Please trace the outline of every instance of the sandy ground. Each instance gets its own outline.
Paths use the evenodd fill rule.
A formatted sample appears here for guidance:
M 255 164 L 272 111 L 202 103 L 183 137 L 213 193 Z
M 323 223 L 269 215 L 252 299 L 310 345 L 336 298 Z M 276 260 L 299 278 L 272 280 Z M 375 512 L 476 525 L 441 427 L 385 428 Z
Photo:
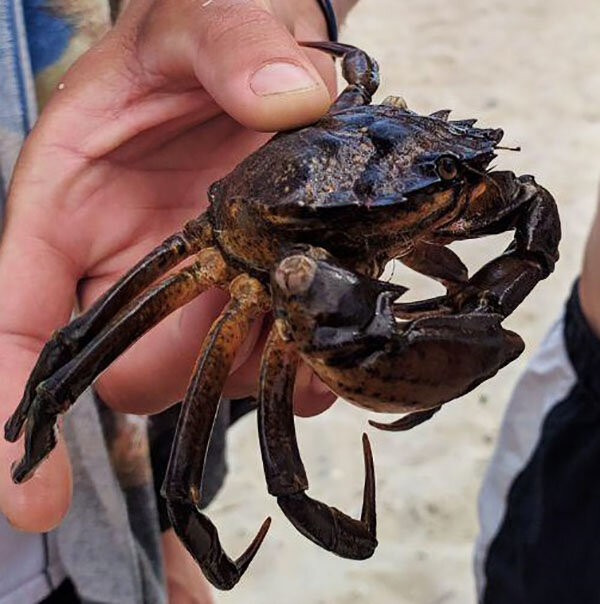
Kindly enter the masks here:
M 480 481 L 493 449 L 501 417 L 514 381 L 559 311 L 580 264 L 583 242 L 593 214 L 600 171 L 600 5 L 597 0 L 495 0 L 415 1 L 363 0 L 348 22 L 341 39 L 366 48 L 379 60 L 383 78 L 378 100 L 389 94 L 401 94 L 419 113 L 452 107 L 456 118 L 478 117 L 482 125 L 505 128 L 507 144 L 521 144 L 522 153 L 504 152 L 497 164 L 520 173 L 532 173 L 555 195 L 561 210 L 564 232 L 561 260 L 555 275 L 540 285 L 506 324 L 523 335 L 528 349 L 521 359 L 469 395 L 445 407 L 434 420 L 406 434 L 383 434 L 371 430 L 378 479 L 379 547 L 372 559 L 359 563 L 338 559 L 306 541 L 289 525 L 264 487 L 254 418 L 246 418 L 230 432 L 231 470 L 228 483 L 209 512 L 221 530 L 228 552 L 241 552 L 267 514 L 274 518 L 272 529 L 249 572 L 232 593 L 215 595 L 218 603 L 354 604 L 358 603 L 431 604 L 468 604 L 475 601 L 471 564 L 473 540 L 477 532 L 476 498 Z M 300 445 L 311 482 L 310 493 L 355 515 L 359 509 L 363 474 L 359 437 L 366 427 L 367 413 L 341 402 L 321 417 L 297 421 Z M 470 266 L 477 266 L 502 249 L 506 237 L 457 247 Z M 422 281 L 409 273 L 396 273 L 394 278 L 423 294 Z

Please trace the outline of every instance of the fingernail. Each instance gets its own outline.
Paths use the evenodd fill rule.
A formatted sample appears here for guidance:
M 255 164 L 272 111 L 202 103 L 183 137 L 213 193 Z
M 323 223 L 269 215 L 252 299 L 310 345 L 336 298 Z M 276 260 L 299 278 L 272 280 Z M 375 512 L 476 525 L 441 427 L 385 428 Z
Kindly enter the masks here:
M 250 82 L 250 86 L 254 93 L 259 96 L 267 96 L 271 95 L 295 93 L 307 90 L 318 86 L 317 81 L 303 68 L 295 64 L 283 62 L 265 64 L 255 72 L 251 78 Z

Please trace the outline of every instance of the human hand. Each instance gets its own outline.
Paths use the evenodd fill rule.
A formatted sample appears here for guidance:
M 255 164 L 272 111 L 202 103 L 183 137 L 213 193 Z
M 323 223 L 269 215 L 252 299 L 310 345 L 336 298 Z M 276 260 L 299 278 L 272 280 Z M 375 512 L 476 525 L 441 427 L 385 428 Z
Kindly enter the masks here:
M 17 401 L 40 349 L 54 329 L 68 321 L 75 298 L 84 309 L 151 248 L 205 208 L 205 189 L 268 137 L 253 130 L 271 131 L 313 121 L 327 109 L 334 80 L 332 60 L 319 52 L 300 50 L 293 38 L 324 39 L 325 21 L 315 0 L 226 0 L 182 3 L 171 0 L 132 0 L 114 29 L 70 69 L 27 140 L 14 173 L 0 255 L 0 421 L 4 423 Z M 222 306 L 226 295 L 212 290 L 167 319 L 120 358 L 96 383 L 103 400 L 122 411 L 150 412 L 182 397 L 203 337 Z M 62 440 L 29 482 L 15 487 L 8 472 L 11 462 L 21 456 L 21 444 L 11 445 L 0 439 L 0 509 L 17 528 L 41 531 L 55 527 L 69 507 L 71 480 L 67 454 Z M 242 395 L 249 387 L 258 354 L 252 353 L 260 336 L 255 328 L 230 382 L 229 395 Z M 331 403 L 332 396 L 302 379 L 297 397 L 320 409 Z
M 169 604 L 213 604 L 212 590 L 210 585 L 204 576 L 199 570 L 197 564 L 176 535 L 173 529 L 168 529 L 161 536 L 167 594 Z
M 600 337 L 600 195 L 599 195 L 597 211 L 590 234 L 587 241 L 583 267 L 579 283 L 579 292 L 582 309 L 590 325 L 598 337 Z

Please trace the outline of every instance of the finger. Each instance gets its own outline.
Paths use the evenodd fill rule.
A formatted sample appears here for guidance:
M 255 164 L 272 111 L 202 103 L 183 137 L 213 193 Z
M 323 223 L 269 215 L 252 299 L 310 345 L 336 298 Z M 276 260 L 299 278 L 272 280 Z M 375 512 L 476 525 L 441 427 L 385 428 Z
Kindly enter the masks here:
M 13 484 L 10 472 L 12 464 L 23 456 L 23 442 L 8 443 L 0 435 L 0 511 L 15 528 L 26 531 L 45 532 L 55 527 L 65 515 L 70 503 L 72 484 L 69 460 L 63 439 L 59 436 L 57 446 L 28 482 L 18 485 Z M 6 382 L 5 376 L 10 375 L 14 383 L 24 384 L 28 374 L 23 372 L 23 366 L 30 364 L 35 357 L 16 343 L 11 346 L 5 337 L 0 339 L 0 356 L 3 360 L 0 365 L 0 379 L 3 383 L 0 392 L 17 402 L 21 394 L 21 388 L 12 388 Z M 0 420 L 2 427 L 12 411 L 11 405 L 0 404 Z
M 305 363 L 301 363 L 297 372 L 294 391 L 294 413 L 299 416 L 304 417 L 310 417 L 319 414 L 323 412 L 333 405 L 337 397 L 328 389 L 323 384 L 314 374 L 312 370 Z
M 329 92 L 317 70 L 282 23 L 257 2 L 229 0 L 209 3 L 193 2 L 182 7 L 181 3 L 164 0 L 148 17 L 139 41 L 140 59 L 147 69 L 155 73 L 192 73 L 223 109 L 241 123 L 255 130 L 275 131 L 313 122 L 326 111 L 330 103 Z
M 337 398 L 319 379 L 306 364 L 301 363 L 297 372 L 294 391 L 294 412 L 300 417 L 309 417 L 320 414 L 332 406 Z M 270 328 L 266 327 L 256 341 L 254 348 L 237 370 L 229 376 L 224 392 L 224 396 L 234 399 L 258 395 L 258 379 L 263 351 Z
M 55 328 L 67 320 L 72 307 L 75 284 L 74 270 L 65 257 L 44 241 L 34 223 L 23 224 L 9 214 L 0 252 L 0 375 L 0 419 L 3 425 L 19 401 L 28 375 L 44 342 Z M 9 444 L 0 436 L 0 511 L 19 529 L 34 531 L 45 531 L 54 527 L 62 518 L 68 509 L 71 493 L 71 479 L 69 463 L 64 444 L 60 438 L 58 446 L 30 481 L 21 485 L 14 485 L 10 475 L 10 465 L 22 455 L 22 443 Z
M 262 331 L 256 339 L 247 342 L 248 345 L 253 344 L 253 349 L 246 348 L 247 354 L 238 357 L 239 367 L 229 376 L 223 395 L 232 399 L 243 398 L 247 396 L 258 396 L 258 381 L 264 348 L 272 325 L 272 320 L 264 320 Z M 294 392 L 294 410 L 297 415 L 305 417 L 316 415 L 325 411 L 335 402 L 336 396 L 322 383 L 305 363 L 300 363 L 296 376 Z
M 213 604 L 213 600 L 210 585 L 204 576 L 199 570 L 196 562 L 176 535 L 173 529 L 169 529 L 161 534 L 162 550 L 169 602 L 179 604 Z
M 113 363 L 97 380 L 96 387 L 101 398 L 119 411 L 137 413 L 155 413 L 183 398 L 204 339 L 212 324 L 216 320 L 228 298 L 225 292 L 214 289 L 205 293 L 155 326 Z

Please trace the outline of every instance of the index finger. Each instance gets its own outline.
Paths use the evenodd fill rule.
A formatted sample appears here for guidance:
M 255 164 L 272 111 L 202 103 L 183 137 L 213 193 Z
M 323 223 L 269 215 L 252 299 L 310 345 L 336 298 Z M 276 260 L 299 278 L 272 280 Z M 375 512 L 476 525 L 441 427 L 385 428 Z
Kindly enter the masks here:
M 24 385 L 44 342 L 55 328 L 67 321 L 72 309 L 77 278 L 72 264 L 67 257 L 51 244 L 30 209 L 17 213 L 9 204 L 6 228 L 0 249 L 0 360 L 0 421 L 3 425 L 21 398 Z M 72 490 L 70 465 L 63 440 L 59 437 L 57 447 L 31 480 L 21 485 L 14 484 L 10 474 L 11 464 L 22 456 L 22 442 L 9 443 L 0 437 L 0 510 L 16 528 L 31 531 L 46 531 L 57 525 L 68 509 Z

